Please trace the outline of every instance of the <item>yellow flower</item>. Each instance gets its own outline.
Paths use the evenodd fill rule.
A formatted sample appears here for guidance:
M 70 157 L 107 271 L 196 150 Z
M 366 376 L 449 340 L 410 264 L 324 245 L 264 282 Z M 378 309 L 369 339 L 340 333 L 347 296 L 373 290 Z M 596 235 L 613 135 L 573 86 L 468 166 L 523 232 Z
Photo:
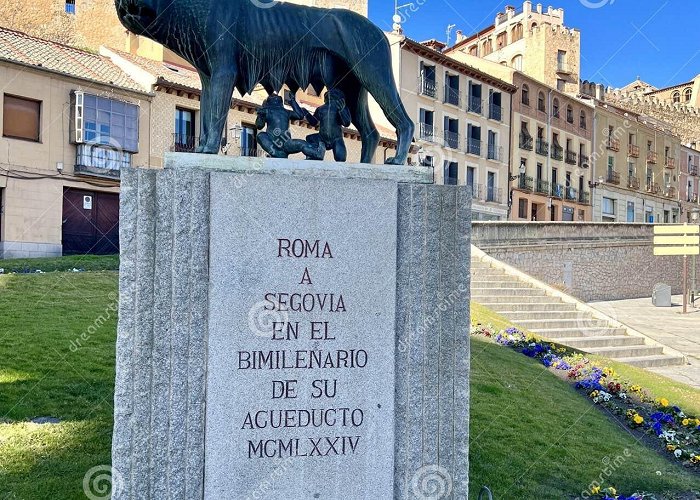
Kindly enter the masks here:
M 667 399 L 663 398 L 659 400 L 660 405 L 664 407 L 667 407 L 669 405 L 669 401 Z
M 640 425 L 644 422 L 644 418 L 642 416 L 638 415 L 636 415 L 633 420 L 636 424 Z
M 700 419 L 696 419 L 695 421 L 695 425 L 698 426 L 700 426 Z
M 614 496 L 615 495 L 618 493 L 614 487 L 609 487 L 607 490 L 608 493 Z
M 596 486 L 592 488 L 591 491 L 592 494 L 596 494 L 600 493 L 600 487 L 598 486 Z
M 671 452 L 675 451 L 677 447 L 674 445 L 668 445 L 667 447 L 668 451 L 672 451 Z
M 682 423 L 683 426 L 688 426 L 690 424 L 690 420 L 686 418 L 686 419 L 683 420 Z

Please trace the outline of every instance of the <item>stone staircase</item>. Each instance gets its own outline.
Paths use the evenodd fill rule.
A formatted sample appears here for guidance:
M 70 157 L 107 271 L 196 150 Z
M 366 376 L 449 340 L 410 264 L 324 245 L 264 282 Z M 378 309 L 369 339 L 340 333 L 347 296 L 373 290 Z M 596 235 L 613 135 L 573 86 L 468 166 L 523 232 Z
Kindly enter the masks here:
M 589 353 L 603 356 L 638 367 L 661 367 L 685 364 L 685 359 L 682 355 L 666 352 L 663 346 L 651 342 L 641 335 L 632 335 L 625 327 L 600 317 L 586 307 L 581 307 L 575 299 L 566 300 L 551 293 L 545 285 L 538 286 L 537 280 L 526 281 L 477 257 L 472 257 L 472 269 L 471 296 L 472 300 L 500 314 L 519 327 L 549 340 Z

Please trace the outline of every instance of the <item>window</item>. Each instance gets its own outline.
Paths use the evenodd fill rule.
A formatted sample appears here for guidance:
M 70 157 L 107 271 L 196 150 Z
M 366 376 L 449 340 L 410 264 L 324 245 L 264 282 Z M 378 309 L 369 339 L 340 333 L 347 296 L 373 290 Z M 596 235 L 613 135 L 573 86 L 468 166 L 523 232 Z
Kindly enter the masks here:
M 483 48 L 482 52 L 484 56 L 491 54 L 493 51 L 493 44 L 491 39 L 487 39 L 483 44 L 482 48 Z
M 559 101 L 556 97 L 553 101 L 552 108 L 552 116 L 555 118 L 559 118 L 560 114 Z
M 76 9 L 75 0 L 66 0 L 65 3 L 65 12 L 69 14 L 74 14 L 76 13 Z
M 476 113 L 481 115 L 482 109 L 482 84 L 474 84 L 470 80 L 468 90 L 468 111 Z
M 607 215 L 611 215 L 614 216 L 616 212 L 615 211 L 615 206 L 616 200 L 609 198 L 603 197 L 602 200 L 602 210 L 603 214 Z
M 257 156 L 257 132 L 256 127 L 252 125 L 242 124 L 242 128 L 240 144 L 241 150 L 241 156 Z
M 690 102 L 692 99 L 692 90 L 691 88 L 687 88 L 684 92 L 684 98 L 685 102 Z
M 580 114 L 580 127 L 581 129 L 586 130 L 587 128 L 587 119 L 585 111 L 582 110 Z
M 458 166 L 457 162 L 444 161 L 444 185 L 457 185 L 458 181 Z
M 428 156 L 423 157 L 420 163 L 420 166 L 432 168 L 434 165 L 434 157 L 432 156 L 426 155 Z
M 98 145 L 103 145 L 133 153 L 138 153 L 139 108 L 137 105 L 121 101 L 79 92 L 74 92 L 71 99 L 75 99 L 76 113 L 75 127 L 76 131 L 76 143 L 84 143 Z M 79 137 L 79 131 L 82 126 L 82 137 Z
M 523 84 L 522 89 L 522 104 L 529 106 L 530 102 L 529 93 L 529 88 L 527 84 Z
M 196 147 L 194 133 L 194 111 L 180 108 L 176 108 L 175 115 L 174 150 L 181 152 L 193 152 Z
M 497 183 L 496 174 L 493 172 L 487 172 L 487 193 L 486 202 L 494 202 L 501 203 L 500 194 L 497 187 Z
M 567 52 L 562 50 L 559 50 L 557 56 L 557 65 L 558 71 L 566 71 L 568 70 L 566 62 L 567 58 Z
M 546 112 L 545 98 L 544 93 L 540 91 L 538 94 L 538 110 L 544 112 Z
M 505 32 L 501 32 L 503 33 L 498 34 L 496 39 L 497 49 L 501 49 L 507 45 L 507 33 Z
M 628 202 L 627 205 L 627 222 L 630 223 L 634 223 L 635 221 L 635 203 L 633 202 Z
M 519 199 L 519 215 L 518 215 L 520 219 L 528 219 L 528 200 L 524 198 L 520 198 L 522 199 Z
M 677 91 L 673 93 L 672 96 L 673 103 L 680 103 L 680 92 Z
M 12 138 L 23 139 L 38 142 L 40 141 L 40 126 L 41 102 L 34 100 L 24 98 L 5 94 L 3 104 L 3 136 Z
M 557 79 L 556 87 L 558 91 L 563 92 L 565 92 L 566 88 L 566 81 L 561 79 Z
M 573 124 L 574 122 L 574 113 L 573 108 L 571 105 L 567 105 L 566 116 L 566 120 L 568 123 Z
M 469 55 L 474 56 L 478 56 L 478 46 L 476 45 L 474 45 L 469 48 Z
M 422 62 L 420 64 L 420 94 L 433 98 L 437 96 L 436 67 L 433 65 L 429 65 Z
M 523 56 L 521 55 L 516 55 L 512 60 L 512 68 L 513 68 L 518 71 L 522 71 L 523 65 Z
M 511 42 L 514 42 L 519 40 L 523 38 L 523 26 L 521 23 L 517 23 L 512 29 L 511 34 Z
M 502 94 L 499 92 L 495 92 L 491 90 L 489 93 L 489 118 L 494 120 L 501 121 L 502 117 Z
M 472 186 L 472 188 L 475 184 L 476 172 L 476 168 L 474 167 L 467 167 L 467 186 Z

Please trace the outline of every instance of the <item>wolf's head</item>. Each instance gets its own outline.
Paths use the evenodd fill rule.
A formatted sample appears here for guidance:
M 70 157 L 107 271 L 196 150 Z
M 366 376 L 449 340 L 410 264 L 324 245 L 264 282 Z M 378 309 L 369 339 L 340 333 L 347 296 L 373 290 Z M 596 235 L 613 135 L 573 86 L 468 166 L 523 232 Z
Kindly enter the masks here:
M 160 14 L 159 9 L 161 3 L 164 3 L 160 0 L 115 0 L 115 5 L 119 19 L 128 30 L 135 34 L 148 36 L 153 30 Z

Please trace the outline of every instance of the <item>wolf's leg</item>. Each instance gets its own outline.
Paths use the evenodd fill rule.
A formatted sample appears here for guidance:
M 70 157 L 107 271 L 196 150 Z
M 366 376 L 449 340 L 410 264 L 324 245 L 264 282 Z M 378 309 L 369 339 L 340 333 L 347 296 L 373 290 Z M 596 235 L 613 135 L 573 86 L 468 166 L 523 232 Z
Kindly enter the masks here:
M 370 115 L 367 91 L 361 85 L 354 75 L 348 71 L 348 72 L 340 78 L 336 86 L 340 90 L 344 93 L 345 101 L 347 107 L 351 114 L 352 122 L 359 131 L 362 143 L 361 163 L 372 163 L 377 148 L 380 140 L 380 135 Z
M 221 146 L 221 139 L 230 107 L 237 72 L 234 66 L 221 62 L 210 77 L 200 74 L 202 85 L 200 132 L 200 144 L 196 151 L 197 153 L 217 154 Z

